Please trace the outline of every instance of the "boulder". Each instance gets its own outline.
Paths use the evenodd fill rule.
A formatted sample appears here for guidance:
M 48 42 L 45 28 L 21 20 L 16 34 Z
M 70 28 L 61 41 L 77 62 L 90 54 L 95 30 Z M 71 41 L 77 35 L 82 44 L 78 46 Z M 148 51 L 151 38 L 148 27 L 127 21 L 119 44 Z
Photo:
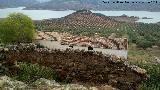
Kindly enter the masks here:
M 158 57 L 154 56 L 154 61 L 156 64 L 160 64 L 160 59 Z

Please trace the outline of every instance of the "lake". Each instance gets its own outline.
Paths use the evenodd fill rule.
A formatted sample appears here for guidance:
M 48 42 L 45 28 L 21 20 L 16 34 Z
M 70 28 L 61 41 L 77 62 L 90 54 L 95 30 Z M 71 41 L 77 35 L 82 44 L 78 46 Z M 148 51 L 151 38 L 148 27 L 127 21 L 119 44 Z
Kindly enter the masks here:
M 8 16 L 11 13 L 16 12 L 20 12 L 25 14 L 32 18 L 34 20 L 39 20 L 53 18 L 60 18 L 70 14 L 76 11 L 70 10 L 64 11 L 60 11 L 44 10 L 23 10 L 24 7 L 19 7 L 17 8 L 10 8 L 0 9 L 0 18 L 4 18 Z M 107 16 L 120 16 L 124 14 L 128 16 L 136 16 L 141 18 L 136 22 L 152 23 L 155 23 L 160 21 L 160 12 L 156 12 L 142 11 L 93 11 L 91 12 L 97 13 L 101 13 Z M 142 17 L 143 17 L 154 18 L 152 19 L 142 19 Z

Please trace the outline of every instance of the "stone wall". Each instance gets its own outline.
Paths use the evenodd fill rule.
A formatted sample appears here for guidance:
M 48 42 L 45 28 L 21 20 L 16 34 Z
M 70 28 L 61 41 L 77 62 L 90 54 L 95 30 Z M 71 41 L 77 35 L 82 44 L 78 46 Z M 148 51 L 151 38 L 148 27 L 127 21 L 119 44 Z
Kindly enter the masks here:
M 0 75 L 7 75 L 16 74 L 19 69 L 17 65 L 17 61 L 13 60 L 7 60 L 7 59 L 9 55 L 8 54 L 8 50 L 9 52 L 8 48 L 0 48 Z
M 92 53 L 94 52 L 76 50 L 72 50 L 68 49 L 64 51 L 56 50 L 52 50 L 45 48 L 36 48 L 35 45 L 17 45 L 19 46 L 14 46 L 10 47 L 8 51 L 5 52 L 6 58 L 9 67 L 10 66 L 14 66 L 16 61 L 22 62 L 37 63 L 41 65 L 53 68 L 53 69 L 59 73 L 62 80 L 73 83 L 87 83 L 91 85 L 94 85 L 107 84 L 117 88 L 121 90 L 136 90 L 139 85 L 142 81 L 146 80 L 147 76 L 145 70 L 133 65 L 129 65 L 126 60 L 125 60 L 121 58 L 117 58 L 116 56 L 106 55 L 101 54 L 103 53 L 97 52 Z M 13 70 L 12 67 L 11 70 Z

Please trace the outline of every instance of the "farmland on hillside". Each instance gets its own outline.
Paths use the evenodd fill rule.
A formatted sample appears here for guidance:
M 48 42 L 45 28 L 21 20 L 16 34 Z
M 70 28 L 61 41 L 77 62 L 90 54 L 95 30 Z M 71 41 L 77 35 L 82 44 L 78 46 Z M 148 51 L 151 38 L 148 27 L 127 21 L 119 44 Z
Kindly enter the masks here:
M 69 15 L 62 18 L 54 19 L 48 19 L 40 21 L 36 21 L 35 23 L 36 25 L 36 29 L 42 31 L 48 31 L 65 32 L 69 32 L 69 33 L 78 35 L 81 34 L 87 36 L 91 36 L 95 34 L 96 33 L 98 33 L 100 36 L 107 37 L 112 33 L 116 33 L 118 37 L 122 37 L 125 36 L 129 37 L 129 42 L 131 43 L 135 43 L 140 47 L 145 48 L 150 47 L 154 45 L 158 45 L 159 47 L 160 39 L 160 26 L 156 24 L 137 23 L 129 23 L 125 22 L 117 21 L 114 19 L 101 14 L 92 13 L 91 11 L 87 10 L 81 10 Z

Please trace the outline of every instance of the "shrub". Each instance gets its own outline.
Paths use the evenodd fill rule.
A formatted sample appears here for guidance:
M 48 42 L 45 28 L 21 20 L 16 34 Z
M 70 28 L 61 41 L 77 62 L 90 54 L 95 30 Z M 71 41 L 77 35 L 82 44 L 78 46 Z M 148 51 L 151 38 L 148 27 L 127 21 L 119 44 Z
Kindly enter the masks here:
M 143 83 L 141 87 L 140 86 L 140 90 L 160 90 L 160 77 L 159 79 L 160 75 L 160 64 L 154 65 L 156 64 L 146 63 L 148 64 L 139 63 L 138 65 L 143 68 L 146 69 L 149 76 L 149 79 Z
M 2 21 L 1 20 L 0 27 L 0 38 L 1 42 L 7 44 L 14 43 L 18 43 L 23 42 L 21 43 L 28 42 L 32 42 L 32 41 L 35 37 L 35 35 L 34 26 L 32 21 L 31 18 L 30 18 L 27 16 L 23 14 L 19 13 L 12 13 L 14 14 L 10 14 L 7 18 Z
M 33 82 L 38 79 L 43 78 L 49 79 L 51 80 L 55 79 L 53 80 L 58 81 L 60 80 L 58 75 L 55 71 L 48 67 L 41 66 L 37 64 L 30 64 L 24 63 L 20 63 L 20 71 L 19 69 L 18 73 L 14 78 L 18 80 L 23 81 L 28 83 Z
M 137 47 L 145 49 L 151 47 L 152 47 L 153 44 L 151 44 L 153 43 L 145 39 L 142 39 L 138 41 L 137 46 Z

